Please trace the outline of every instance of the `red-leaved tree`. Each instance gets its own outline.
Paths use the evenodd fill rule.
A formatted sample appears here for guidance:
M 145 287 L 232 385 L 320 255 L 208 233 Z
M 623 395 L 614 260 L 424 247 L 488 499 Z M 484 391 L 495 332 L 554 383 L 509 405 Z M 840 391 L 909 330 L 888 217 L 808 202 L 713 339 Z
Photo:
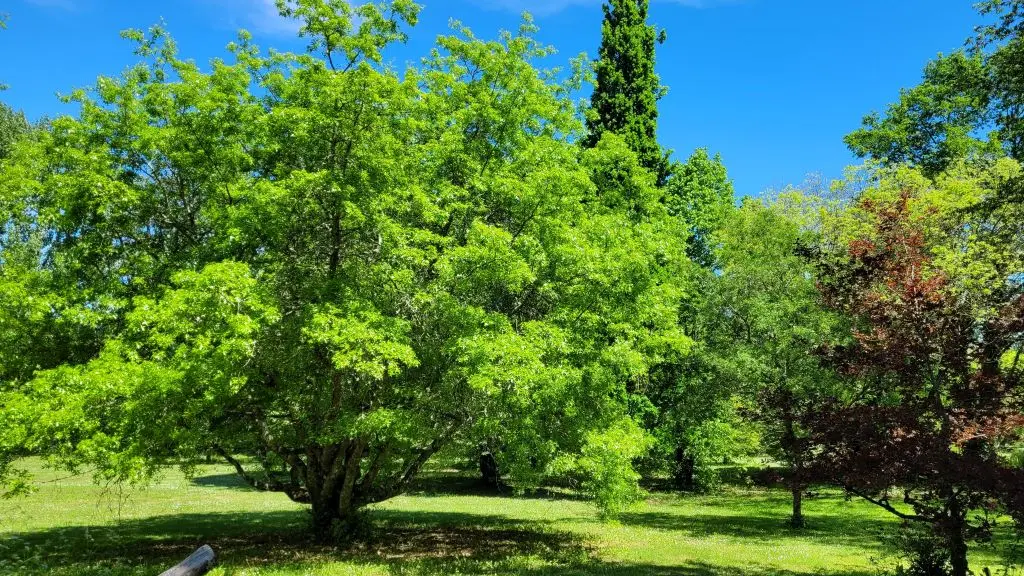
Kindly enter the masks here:
M 850 316 L 855 328 L 851 342 L 824 350 L 825 361 L 850 379 L 848 397 L 835 399 L 809 418 L 816 472 L 908 522 L 930 527 L 944 549 L 943 570 L 956 576 L 968 576 L 968 543 L 990 539 L 993 519 L 1004 511 L 1024 520 L 1024 471 L 1010 465 L 1003 449 L 1018 438 L 1024 422 L 1018 361 L 1024 320 L 1019 249 L 1020 226 L 1001 215 L 980 212 L 968 193 L 985 196 L 985 187 L 998 180 L 960 174 L 929 181 L 906 169 L 884 174 L 878 188 L 864 193 L 851 209 L 852 217 L 837 237 L 838 252 L 822 259 L 821 291 L 827 305 Z

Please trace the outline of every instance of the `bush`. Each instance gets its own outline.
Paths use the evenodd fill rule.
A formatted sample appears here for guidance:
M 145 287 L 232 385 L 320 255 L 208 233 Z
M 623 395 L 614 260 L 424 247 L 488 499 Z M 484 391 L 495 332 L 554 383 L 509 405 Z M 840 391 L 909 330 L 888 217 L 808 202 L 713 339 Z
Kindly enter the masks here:
M 640 475 L 633 470 L 632 461 L 641 456 L 650 448 L 650 438 L 630 419 L 623 419 L 617 426 L 607 431 L 589 433 L 578 464 L 586 478 L 582 486 L 584 491 L 595 500 L 603 517 L 612 518 L 634 504 L 642 500 L 646 493 L 639 485 Z
M 927 527 L 905 522 L 897 532 L 881 536 L 883 541 L 894 549 L 900 561 L 899 565 L 892 574 L 896 576 L 951 576 L 952 568 L 949 562 L 950 555 L 946 542 L 937 536 Z

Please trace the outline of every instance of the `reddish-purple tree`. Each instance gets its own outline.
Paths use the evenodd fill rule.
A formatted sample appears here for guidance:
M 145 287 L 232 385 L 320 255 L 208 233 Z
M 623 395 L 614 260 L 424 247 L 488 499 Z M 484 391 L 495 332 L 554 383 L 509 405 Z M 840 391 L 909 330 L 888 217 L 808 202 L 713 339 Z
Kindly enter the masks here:
M 947 570 L 955 576 L 968 576 L 968 543 L 990 539 L 993 512 L 1009 511 L 1018 521 L 1024 519 L 1024 471 L 1009 465 L 1001 449 L 1019 436 L 1023 421 L 1020 371 L 1006 358 L 1019 350 L 1024 321 L 1020 271 L 1011 269 L 1016 258 L 993 258 L 990 267 L 1002 281 L 979 287 L 960 277 L 950 265 L 949 254 L 967 253 L 980 234 L 996 234 L 999 227 L 982 228 L 984 218 L 960 207 L 946 208 L 934 191 L 940 184 L 909 178 L 915 185 L 882 186 L 862 196 L 853 208 L 856 224 L 847 228 L 835 258 L 822 258 L 821 293 L 829 306 L 850 316 L 855 326 L 852 342 L 823 351 L 827 362 L 850 379 L 849 397 L 834 400 L 810 417 L 807 425 L 815 445 L 813 468 L 817 474 L 840 483 L 851 493 L 872 502 L 908 522 L 929 525 L 949 553 Z

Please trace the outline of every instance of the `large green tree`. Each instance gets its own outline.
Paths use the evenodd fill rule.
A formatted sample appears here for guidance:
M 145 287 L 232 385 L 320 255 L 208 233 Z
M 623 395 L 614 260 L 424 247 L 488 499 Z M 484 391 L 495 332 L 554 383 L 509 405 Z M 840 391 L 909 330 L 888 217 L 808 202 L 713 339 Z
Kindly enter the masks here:
M 899 99 L 888 107 L 884 114 L 872 113 L 864 118 L 862 127 L 848 135 L 845 140 L 850 149 L 859 156 L 873 159 L 890 166 L 909 164 L 916 166 L 929 176 L 936 176 L 962 159 L 1008 155 L 1020 161 L 1024 158 L 1024 40 L 1021 36 L 1024 4 L 1018 0 L 987 0 L 976 5 L 981 14 L 996 20 L 976 28 L 976 36 L 969 41 L 967 48 L 936 59 L 926 65 L 921 84 L 901 92 Z
M 657 141 L 658 103 L 665 91 L 655 71 L 655 48 L 664 38 L 648 21 L 650 0 L 611 0 L 603 6 L 602 40 L 598 59 L 595 63 L 596 83 L 587 117 L 588 133 L 583 142 L 585 146 L 595 146 L 607 132 L 621 136 L 638 157 L 642 166 L 654 175 L 656 185 L 665 191 L 662 200 L 669 212 L 686 231 L 685 249 L 692 260 L 710 269 L 714 261 L 711 236 L 733 206 L 733 189 L 721 160 L 700 148 L 684 163 L 673 163 Z M 728 396 L 709 379 L 709 367 L 698 344 L 688 355 L 655 365 L 643 388 L 635 390 L 631 397 L 634 415 L 657 439 L 651 455 L 656 468 L 671 468 L 679 486 L 686 489 L 706 487 L 711 481 L 710 465 L 713 458 L 722 453 L 720 418 L 728 412 Z M 698 295 L 682 303 L 685 311 L 679 317 L 680 327 L 690 340 L 699 340 L 708 319 L 696 316 L 701 308 Z M 708 269 L 691 273 L 707 277 Z
M 670 213 L 677 217 L 687 226 L 690 236 L 688 240 L 688 252 L 692 260 L 705 267 L 712 268 L 715 262 L 715 244 L 714 235 L 725 223 L 735 207 L 734 188 L 720 155 L 711 156 L 706 149 L 702 148 L 695 151 L 685 163 L 674 162 L 671 177 L 666 185 L 666 200 Z
M 144 482 L 171 459 L 189 464 L 213 451 L 229 461 L 256 488 L 278 491 L 312 506 L 314 527 L 321 536 L 348 524 L 362 506 L 401 494 L 429 458 L 444 446 L 501 432 L 510 475 L 526 485 L 566 463 L 587 473 L 587 489 L 609 510 L 638 494 L 628 451 L 608 452 L 608 445 L 643 447 L 643 435 L 628 419 L 627 398 L 653 365 L 685 353 L 689 342 L 676 323 L 687 276 L 686 229 L 669 214 L 653 178 L 623 139 L 608 133 L 586 151 L 573 143 L 582 129 L 571 96 L 575 86 L 555 83 L 533 63 L 550 52 L 533 39 L 531 26 L 485 43 L 464 30 L 443 38 L 424 64 L 401 75 L 382 64 L 381 51 L 417 19 L 418 7 L 407 0 L 353 7 L 343 0 L 281 2 L 283 13 L 299 20 L 309 53 L 263 55 L 244 35 L 231 48 L 233 62 L 214 60 L 208 72 L 179 57 L 163 29 L 130 33 L 144 62 L 71 97 L 82 106 L 78 117 L 61 117 L 3 165 L 0 192 L 6 231 L 0 238 L 0 270 L 17 272 L 12 297 L 30 306 L 4 325 L 0 358 L 17 358 L 26 342 L 47 364 L 6 367 L 0 385 L 0 475 L 22 487 L 15 460 L 26 452 L 41 454 L 53 467 L 91 467 L 101 481 Z
M 709 294 L 710 306 L 717 312 L 721 324 L 715 336 L 715 347 L 724 376 L 738 388 L 747 414 L 762 426 L 764 447 L 787 467 L 785 479 L 792 493 L 792 526 L 803 526 L 802 496 L 810 481 L 805 465 L 813 448 L 801 423 L 806 415 L 814 412 L 823 399 L 836 392 L 837 382 L 831 371 L 823 365 L 815 351 L 843 335 L 843 317 L 825 309 L 816 286 L 817 278 L 812 259 L 806 258 L 808 247 L 818 245 L 821 226 L 833 209 L 830 201 L 796 190 L 788 190 L 772 200 L 746 199 L 740 209 L 733 212 L 718 234 L 720 249 L 716 290 Z
M 587 117 L 588 132 L 583 144 L 594 147 L 607 131 L 620 135 L 637 155 L 641 164 L 655 175 L 659 186 L 664 185 L 669 176 L 669 160 L 657 141 L 658 102 L 665 92 L 655 71 L 655 46 L 659 39 L 657 30 L 648 23 L 649 0 L 611 0 L 603 6 L 602 40 L 598 59 L 595 63 L 596 83 Z
M 856 155 L 874 159 L 886 165 L 911 164 L 932 175 L 940 173 L 959 159 L 996 153 L 1000 150 L 995 134 L 989 134 L 992 124 L 991 69 L 984 57 L 960 51 L 937 59 L 926 65 L 922 84 L 901 92 L 899 100 L 888 107 L 884 115 L 873 113 L 864 118 L 862 127 L 846 136 L 845 142 Z

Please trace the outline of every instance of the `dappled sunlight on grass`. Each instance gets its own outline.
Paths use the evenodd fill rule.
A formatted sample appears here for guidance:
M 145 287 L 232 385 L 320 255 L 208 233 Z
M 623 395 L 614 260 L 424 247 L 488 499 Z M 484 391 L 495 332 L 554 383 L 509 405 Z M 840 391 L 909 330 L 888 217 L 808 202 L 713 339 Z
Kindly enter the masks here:
M 862 502 L 846 501 L 838 492 L 826 492 L 806 502 L 809 526 L 805 531 L 787 528 L 788 496 L 780 491 L 726 487 L 720 494 L 695 497 L 656 492 L 647 503 L 610 524 L 599 521 L 591 504 L 577 498 L 564 498 L 558 491 L 522 497 L 482 490 L 472 478 L 428 476 L 412 493 L 370 508 L 368 534 L 340 547 L 315 544 L 307 531 L 308 511 L 279 495 L 254 492 L 236 481 L 225 466 L 206 466 L 189 480 L 173 469 L 147 490 L 122 494 L 92 486 L 88 477 L 69 477 L 42 472 L 42 490 L 25 499 L 0 502 L 0 573 L 131 576 L 157 574 L 205 542 L 217 549 L 221 563 L 215 574 L 264 575 L 435 575 L 463 574 L 705 576 L 732 574 L 743 576 L 796 576 L 803 575 L 870 576 L 877 572 L 870 558 L 884 555 L 876 534 L 895 523 L 884 513 Z

